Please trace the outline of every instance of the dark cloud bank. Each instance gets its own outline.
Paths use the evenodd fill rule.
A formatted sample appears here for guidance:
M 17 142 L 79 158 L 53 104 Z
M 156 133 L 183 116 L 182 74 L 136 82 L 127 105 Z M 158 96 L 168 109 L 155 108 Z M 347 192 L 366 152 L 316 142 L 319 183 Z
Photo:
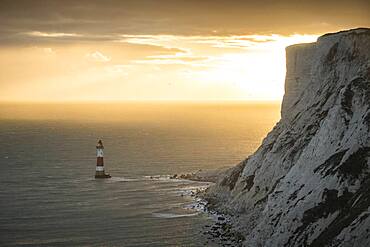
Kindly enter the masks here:
M 119 1 L 77 0 L 73 1 L 39 0 L 1 0 L 0 5 L 0 43 L 5 44 L 11 44 L 43 42 L 88 41 L 103 41 L 112 40 L 122 34 L 154 34 L 195 35 L 217 35 L 264 34 L 320 33 L 359 26 L 370 26 L 369 12 L 370 2 L 365 0 L 309 1 L 286 0 L 278 1 L 267 0 L 255 1 L 185 0 L 131 0 Z M 79 34 L 78 36 L 58 37 L 36 37 L 28 34 L 35 31 L 49 33 L 60 33 Z

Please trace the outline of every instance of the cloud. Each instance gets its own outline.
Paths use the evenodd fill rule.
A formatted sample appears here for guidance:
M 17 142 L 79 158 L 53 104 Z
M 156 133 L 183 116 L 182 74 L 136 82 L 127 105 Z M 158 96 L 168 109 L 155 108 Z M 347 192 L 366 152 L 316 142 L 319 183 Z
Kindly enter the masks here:
M 154 54 L 144 54 L 142 58 L 135 59 L 131 62 L 135 64 L 160 65 L 182 65 L 194 67 L 210 67 L 223 62 L 222 54 L 229 53 L 241 54 L 242 55 L 249 51 L 264 51 L 278 48 L 280 50 L 284 51 L 284 47 L 296 43 L 316 41 L 317 35 L 296 36 L 292 35 L 288 36 L 273 34 L 271 35 L 252 35 L 204 36 L 194 35 L 196 36 L 172 35 L 121 35 L 119 42 L 143 46 L 155 47 L 160 50 Z M 159 52 L 162 48 L 164 52 Z
M 147 45 L 164 49 L 164 50 L 168 52 L 152 55 L 147 55 L 144 59 L 140 59 L 133 62 L 140 64 L 155 64 L 160 65 L 167 64 L 165 65 L 174 64 L 181 64 L 185 65 L 207 60 L 209 56 L 199 55 L 193 55 L 191 46 L 193 41 L 198 39 L 198 37 L 194 36 L 163 35 L 122 35 L 120 42 L 126 42 L 124 43 L 143 45 Z
M 318 35 L 284 35 L 273 34 L 269 35 L 244 35 L 222 36 L 217 36 L 199 37 L 198 39 L 194 39 L 194 42 L 201 44 L 207 44 L 213 47 L 218 48 L 223 48 L 242 49 L 242 50 L 249 49 L 257 49 L 264 48 L 268 45 L 275 44 L 285 46 L 300 42 L 313 42 L 317 40 Z M 299 41 L 296 40 L 299 39 Z
M 120 42 L 126 42 L 132 44 L 139 44 L 157 46 L 162 46 L 169 49 L 174 49 L 170 46 L 174 46 L 180 44 L 190 43 L 199 44 L 203 44 L 218 48 L 237 48 L 242 49 L 252 47 L 260 43 L 274 42 L 284 36 L 278 35 L 273 34 L 271 35 L 228 35 L 224 36 L 218 35 L 201 36 L 195 35 L 196 36 L 173 35 L 122 35 Z M 186 49 L 182 52 L 188 52 Z
M 182 48 L 178 47 L 179 43 L 180 40 L 181 42 L 181 36 L 171 35 L 120 35 L 118 40 L 116 40 L 116 42 L 132 44 L 133 45 L 139 45 L 151 47 L 164 51 L 163 55 L 170 53 L 170 54 L 175 53 L 185 53 L 189 51 L 185 48 Z
M 92 60 L 93 61 L 97 62 L 101 62 L 105 63 L 111 61 L 111 58 L 105 55 L 98 51 L 97 51 L 90 53 L 86 54 L 86 57 Z
M 225 48 L 244 49 L 248 49 L 252 47 L 254 47 L 262 43 L 274 42 L 278 40 L 283 36 L 279 35 L 275 35 L 274 34 L 270 35 L 243 35 L 221 36 L 217 36 L 199 37 L 196 39 L 194 39 L 194 42 L 201 44 L 207 44 L 217 48 Z
M 138 44 L 149 45 L 157 46 L 159 43 L 175 41 L 177 36 L 173 35 L 123 35 L 119 36 L 121 37 L 120 41 L 123 42 L 134 44 Z
M 161 55 L 147 56 L 146 58 L 139 60 L 134 61 L 135 63 L 142 64 L 153 64 L 164 65 L 164 64 L 168 65 L 173 64 L 184 65 L 188 65 L 195 66 L 206 63 L 209 61 L 210 57 L 206 56 L 199 56 L 186 53 L 175 53 L 177 54 L 169 55 Z
M 270 35 L 235 35 L 217 36 L 213 35 L 207 36 L 200 36 L 196 35 L 194 36 L 172 35 L 122 35 L 120 42 L 126 42 L 132 44 L 150 45 L 172 50 L 177 51 L 176 58 L 189 56 L 191 49 L 187 48 L 196 45 L 202 45 L 206 48 L 209 47 L 225 49 L 238 49 L 242 50 L 258 48 L 259 47 L 263 47 L 268 44 L 285 41 L 284 44 L 289 45 L 297 37 L 301 38 L 305 37 L 307 42 L 314 42 L 319 35 L 286 35 L 272 34 Z M 157 57 L 157 58 L 161 59 L 170 57 Z
M 47 32 L 31 31 L 32 32 L 27 32 L 24 34 L 31 36 L 40 37 L 51 38 L 68 37 L 82 37 L 82 35 L 81 34 L 71 33 L 67 33 L 51 32 Z
M 283 35 L 289 35 L 295 33 L 321 34 L 347 28 L 370 25 L 370 21 L 368 11 L 370 4 L 368 0 L 330 0 L 322 1 L 318 0 L 306 1 L 282 0 L 278 1 L 272 0 L 257 1 L 253 0 L 236 0 L 232 1 L 216 0 L 204 0 L 200 1 L 192 0 L 185 1 L 169 0 L 127 0 L 123 1 L 117 0 L 102 1 L 98 0 L 79 0 L 49 1 L 37 0 L 27 1 L 1 0 L 0 5 L 0 42 L 18 44 L 33 42 L 37 42 L 39 37 L 49 42 L 54 42 L 45 38 L 72 38 L 89 39 L 97 41 L 114 39 L 117 34 L 132 35 L 144 34 L 151 35 L 180 35 L 187 36 L 194 35 L 205 36 L 216 35 L 220 36 L 254 34 L 268 34 L 277 33 Z M 27 35 L 16 35 L 20 33 L 27 33 Z M 35 38 L 30 41 L 27 37 Z

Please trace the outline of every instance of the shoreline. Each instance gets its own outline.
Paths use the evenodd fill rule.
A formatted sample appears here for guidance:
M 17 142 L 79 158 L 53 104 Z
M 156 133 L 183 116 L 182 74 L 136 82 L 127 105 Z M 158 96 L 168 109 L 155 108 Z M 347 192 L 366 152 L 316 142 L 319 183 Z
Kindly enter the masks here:
M 229 167 L 219 169 L 215 170 L 200 170 L 196 172 L 192 173 L 180 174 L 181 175 L 176 174 L 172 175 L 169 179 L 182 179 L 191 181 L 212 183 L 206 188 L 200 189 L 190 192 L 190 196 L 194 198 L 195 204 L 191 209 L 199 211 L 206 214 L 211 218 L 213 223 L 209 225 L 205 225 L 202 234 L 206 236 L 207 240 L 218 246 L 233 246 L 237 247 L 242 246 L 242 244 L 245 239 L 241 233 L 235 229 L 235 225 L 233 220 L 233 216 L 219 212 L 213 208 L 211 204 L 206 198 L 205 194 L 210 187 L 217 182 L 218 177 L 228 169 Z
M 205 182 L 216 183 L 220 175 L 230 168 L 231 167 L 224 167 L 222 168 L 211 170 L 203 170 L 201 169 L 195 172 L 179 174 L 175 174 L 171 176 L 170 175 L 170 179 L 181 179 L 200 182 Z

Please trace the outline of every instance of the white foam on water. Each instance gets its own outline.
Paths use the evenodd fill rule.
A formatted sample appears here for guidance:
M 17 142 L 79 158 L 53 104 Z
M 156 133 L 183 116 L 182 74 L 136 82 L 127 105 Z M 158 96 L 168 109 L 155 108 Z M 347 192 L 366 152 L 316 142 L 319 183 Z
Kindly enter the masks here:
M 148 176 L 144 176 L 142 177 L 148 180 L 153 180 L 168 181 L 173 181 L 176 179 L 171 179 L 171 175 L 152 175 Z
M 106 180 L 109 182 L 127 182 L 140 181 L 142 180 L 137 178 L 133 178 L 117 177 L 112 177 Z
M 206 207 L 207 203 L 205 200 L 198 198 L 194 200 L 194 202 L 184 206 L 184 209 L 194 210 L 198 212 L 204 212 L 206 211 Z
M 190 217 L 195 216 L 199 214 L 199 212 L 195 212 L 197 213 L 186 214 L 182 214 L 166 213 L 152 213 L 152 217 L 153 216 L 157 218 L 164 218 L 168 219 L 173 218 Z

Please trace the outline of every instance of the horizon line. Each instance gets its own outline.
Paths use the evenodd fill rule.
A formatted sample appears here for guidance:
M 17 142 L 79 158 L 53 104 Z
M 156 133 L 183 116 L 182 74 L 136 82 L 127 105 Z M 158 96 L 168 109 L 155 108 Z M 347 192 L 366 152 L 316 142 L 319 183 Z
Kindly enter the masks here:
M 51 101 L 45 100 L 31 100 L 27 101 L 27 100 L 22 101 L 16 100 L 0 100 L 0 104 L 99 104 L 111 104 L 118 103 L 116 104 L 123 103 L 281 103 L 283 100 L 273 99 L 260 99 L 256 100 L 246 99 L 209 99 L 203 100 L 181 99 L 139 99 L 141 100 L 135 99 L 127 99 L 123 100 L 49 100 Z

